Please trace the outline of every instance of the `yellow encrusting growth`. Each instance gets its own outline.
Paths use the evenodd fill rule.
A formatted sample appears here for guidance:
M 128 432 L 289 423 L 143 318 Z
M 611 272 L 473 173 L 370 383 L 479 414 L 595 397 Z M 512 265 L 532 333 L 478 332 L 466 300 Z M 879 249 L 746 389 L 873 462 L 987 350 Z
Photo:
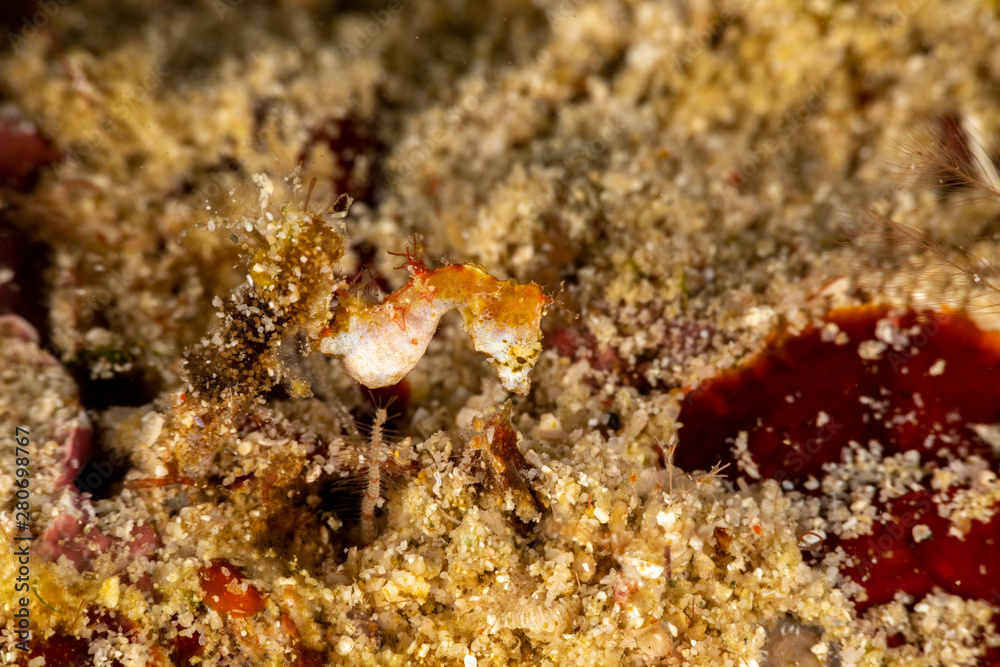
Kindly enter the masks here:
M 347 373 L 358 382 L 372 388 L 394 385 L 413 369 L 426 350 L 441 317 L 450 310 L 457 309 L 462 313 L 465 331 L 471 336 L 476 350 L 487 353 L 506 390 L 527 394 L 530 384 L 528 375 L 541 351 L 540 319 L 552 301 L 536 283 L 519 284 L 513 280 L 499 281 L 479 266 L 468 264 L 446 265 L 430 271 L 415 252 L 407 252 L 407 267 L 412 279 L 379 304 L 372 304 L 361 296 L 342 291 L 338 294 L 340 302 L 328 329 L 320 337 L 318 348 L 325 353 L 343 358 Z

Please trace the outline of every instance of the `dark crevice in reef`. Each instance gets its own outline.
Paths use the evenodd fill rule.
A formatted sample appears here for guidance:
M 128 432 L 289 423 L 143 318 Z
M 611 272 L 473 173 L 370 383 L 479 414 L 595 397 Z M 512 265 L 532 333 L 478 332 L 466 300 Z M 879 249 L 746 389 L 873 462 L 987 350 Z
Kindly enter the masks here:
M 10 280 L 0 279 L 0 315 L 15 314 L 29 322 L 39 332 L 41 347 L 51 348 L 51 339 L 48 323 L 48 312 L 49 288 L 42 278 L 51 260 L 51 250 L 46 244 L 33 240 L 13 224 L 0 212 L 0 272 L 11 271 Z
M 120 484 L 131 466 L 129 461 L 124 457 L 102 447 L 100 435 L 96 425 L 98 420 L 91 419 L 95 429 L 93 436 L 93 454 L 80 469 L 74 480 L 74 485 L 80 492 L 92 494 L 94 498 L 101 499 L 113 497 L 120 489 Z
M 136 407 L 148 404 L 158 395 L 161 388 L 151 372 L 133 364 L 131 355 L 127 352 L 110 346 L 103 346 L 81 350 L 66 365 L 78 385 L 80 402 L 87 410 L 103 410 L 116 406 Z M 109 374 L 94 374 L 94 367 L 107 365 L 128 370 L 113 371 Z

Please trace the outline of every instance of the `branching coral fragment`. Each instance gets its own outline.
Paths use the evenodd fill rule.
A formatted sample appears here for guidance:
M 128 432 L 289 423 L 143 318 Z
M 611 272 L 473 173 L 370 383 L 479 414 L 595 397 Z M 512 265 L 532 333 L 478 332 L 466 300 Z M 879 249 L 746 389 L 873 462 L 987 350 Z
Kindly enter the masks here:
M 450 310 L 457 309 L 462 313 L 465 331 L 470 334 L 476 350 L 487 353 L 506 390 L 527 394 L 530 384 L 528 375 L 541 351 L 540 319 L 552 301 L 535 282 L 521 285 L 512 280 L 498 281 L 479 266 L 467 264 L 446 265 L 432 270 L 427 268 L 416 252 L 407 252 L 405 268 L 411 273 L 411 280 L 386 298 L 380 305 L 342 290 L 338 293 L 340 302 L 329 328 L 321 337 L 317 347 L 324 353 L 343 358 L 347 373 L 358 382 L 372 388 L 395 384 L 414 368 L 426 349 L 441 317 Z

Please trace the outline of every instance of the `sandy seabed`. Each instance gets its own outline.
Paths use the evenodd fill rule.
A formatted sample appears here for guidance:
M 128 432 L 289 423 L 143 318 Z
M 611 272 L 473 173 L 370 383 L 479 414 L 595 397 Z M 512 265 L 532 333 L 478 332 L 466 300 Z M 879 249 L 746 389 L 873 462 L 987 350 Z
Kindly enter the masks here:
M 825 344 L 850 351 L 862 374 L 926 360 L 922 377 L 938 378 L 968 367 L 970 393 L 993 369 L 990 335 L 975 339 L 979 364 L 946 356 L 974 338 L 966 314 L 984 331 L 998 324 L 941 257 L 904 244 L 859 213 L 870 205 L 948 248 L 964 247 L 993 267 L 996 205 L 941 206 L 944 188 L 918 189 L 886 164 L 908 161 L 904 141 L 954 142 L 999 131 L 1000 15 L 992 2 L 505 1 L 481 2 L 110 2 L 81 0 L 2 10 L 6 46 L 0 57 L 0 437 L 0 522 L 10 548 L 0 549 L 0 655 L 18 665 L 757 665 L 994 665 L 1000 592 L 996 439 L 963 402 L 930 381 L 915 403 L 951 401 L 939 422 L 898 406 L 888 384 L 860 394 L 861 381 L 797 359 L 794 373 L 821 398 L 779 444 L 813 457 L 791 471 L 786 454 L 763 454 L 757 433 L 790 421 L 787 411 L 719 437 L 699 438 L 684 415 L 740 413 L 740 384 L 725 403 L 712 388 L 779 342 L 818 332 Z M 318 342 L 340 330 L 376 338 L 407 325 L 391 310 L 414 262 L 396 255 L 421 244 L 427 267 L 476 265 L 478 295 L 442 318 L 424 356 L 400 384 L 369 393 Z M 848 409 L 858 418 L 917 431 L 923 449 L 897 446 L 895 435 L 843 442 L 843 455 L 809 447 L 835 440 Z M 464 330 L 508 317 L 522 349 L 504 360 L 482 354 Z M 508 278 L 549 295 L 537 342 L 530 307 L 486 294 Z M 932 345 L 947 308 L 965 337 L 944 352 Z M 376 308 L 387 318 L 367 329 L 335 319 L 349 307 Z M 19 536 L 32 534 L 28 593 L 18 591 Z M 942 553 L 973 569 L 975 579 L 939 578 Z M 746 399 L 798 400 L 763 377 Z M 832 312 L 876 314 L 858 335 Z M 531 381 L 524 396 L 504 389 L 504 368 Z M 402 353 L 388 345 L 365 358 L 378 370 Z M 30 654 L 19 650 L 18 619 L 30 612 Z M 19 468 L 28 470 L 30 499 L 18 497 Z M 18 502 L 30 503 L 28 528 L 17 526 Z M 18 451 L 18 425 L 30 433 L 27 458 Z M 440 294 L 410 285 L 429 304 Z

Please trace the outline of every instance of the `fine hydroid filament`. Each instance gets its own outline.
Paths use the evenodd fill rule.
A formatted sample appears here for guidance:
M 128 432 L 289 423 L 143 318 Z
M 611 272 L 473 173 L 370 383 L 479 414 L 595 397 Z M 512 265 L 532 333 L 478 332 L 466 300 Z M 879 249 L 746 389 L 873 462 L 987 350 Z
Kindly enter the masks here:
M 964 234 L 969 241 L 946 245 L 931 232 L 903 219 L 905 213 L 888 213 L 874 206 L 863 212 L 851 232 L 852 244 L 865 252 L 873 265 L 887 272 L 895 272 L 920 261 L 919 280 L 912 290 L 914 297 L 932 307 L 973 310 L 986 306 L 992 310 L 1000 305 L 1000 281 L 996 276 L 997 255 L 994 242 L 989 239 L 973 239 L 971 230 Z M 951 207 L 964 204 L 1000 203 L 1000 181 L 993 151 L 980 140 L 968 121 L 947 114 L 932 121 L 922 122 L 905 134 L 899 148 L 907 162 L 892 165 L 900 177 L 912 185 L 934 188 L 943 205 Z M 938 226 L 950 232 L 960 226 L 961 220 L 948 219 Z

